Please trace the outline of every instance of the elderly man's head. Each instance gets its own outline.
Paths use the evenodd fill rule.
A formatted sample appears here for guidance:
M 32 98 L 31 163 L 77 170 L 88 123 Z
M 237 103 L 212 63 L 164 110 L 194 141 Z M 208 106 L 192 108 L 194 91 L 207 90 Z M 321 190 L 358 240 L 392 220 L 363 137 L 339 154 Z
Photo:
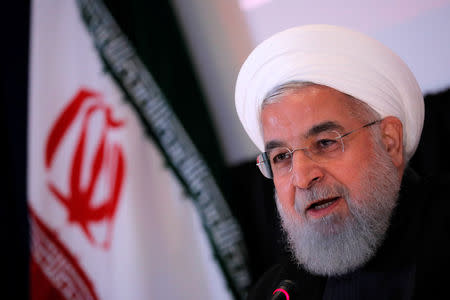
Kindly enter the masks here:
M 415 78 L 405 63 L 389 49 L 376 40 L 357 32 L 341 27 L 326 25 L 309 25 L 289 29 L 274 35 L 256 47 L 242 66 L 236 84 L 236 109 L 243 126 L 250 138 L 262 152 L 256 160 L 264 176 L 274 179 L 278 208 L 293 251 L 298 262 L 313 273 L 328 275 L 344 274 L 362 265 L 372 257 L 385 236 L 391 215 L 395 206 L 405 165 L 415 152 L 420 139 L 424 117 L 423 96 Z
M 402 134 L 402 124 L 397 117 L 386 117 L 380 121 L 379 114 L 362 102 L 329 87 L 307 83 L 291 83 L 278 88 L 264 100 L 261 113 L 261 121 L 267 158 L 270 164 L 276 189 L 277 206 L 292 250 L 298 262 L 311 272 L 324 275 L 334 275 L 343 274 L 360 266 L 370 258 L 384 238 L 397 197 L 404 165 Z

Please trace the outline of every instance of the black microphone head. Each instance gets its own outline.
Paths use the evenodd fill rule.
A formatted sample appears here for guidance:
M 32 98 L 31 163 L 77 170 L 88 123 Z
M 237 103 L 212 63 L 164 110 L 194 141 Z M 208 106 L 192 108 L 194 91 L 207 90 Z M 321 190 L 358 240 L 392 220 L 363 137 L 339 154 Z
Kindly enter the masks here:
M 293 295 L 296 289 L 296 285 L 294 281 L 290 280 L 283 280 L 274 291 L 271 300 L 294 300 Z

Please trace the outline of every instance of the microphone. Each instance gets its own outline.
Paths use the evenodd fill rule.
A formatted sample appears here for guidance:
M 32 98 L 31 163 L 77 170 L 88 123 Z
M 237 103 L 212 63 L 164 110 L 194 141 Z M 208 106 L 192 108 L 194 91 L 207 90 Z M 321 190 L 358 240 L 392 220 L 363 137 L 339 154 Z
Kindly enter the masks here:
M 295 291 L 296 287 L 296 283 L 291 280 L 283 280 L 274 291 L 271 300 L 290 300 L 290 299 Z

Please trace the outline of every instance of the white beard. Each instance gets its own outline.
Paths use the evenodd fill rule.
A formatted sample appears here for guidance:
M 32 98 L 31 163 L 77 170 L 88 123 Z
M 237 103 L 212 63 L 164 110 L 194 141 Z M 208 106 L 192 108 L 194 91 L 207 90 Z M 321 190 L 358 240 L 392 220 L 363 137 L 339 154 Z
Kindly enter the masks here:
M 287 234 L 289 246 L 297 262 L 307 270 L 314 274 L 331 276 L 341 275 L 352 271 L 366 263 L 374 254 L 384 239 L 387 230 L 390 223 L 390 218 L 396 204 L 400 187 L 400 181 L 397 170 L 386 151 L 376 151 L 365 176 L 360 182 L 359 191 L 363 191 L 357 198 L 359 205 L 355 205 L 355 200 L 349 194 L 349 190 L 341 184 L 337 183 L 331 186 L 316 184 L 310 190 L 303 190 L 296 193 L 295 206 L 297 214 L 293 215 L 285 212 L 280 205 L 277 195 L 275 195 L 277 205 L 281 218 L 283 228 Z M 345 215 L 334 213 L 318 220 L 305 219 L 301 224 L 299 220 L 299 215 L 305 217 L 304 208 L 313 200 L 339 194 L 342 195 L 349 208 L 349 214 Z

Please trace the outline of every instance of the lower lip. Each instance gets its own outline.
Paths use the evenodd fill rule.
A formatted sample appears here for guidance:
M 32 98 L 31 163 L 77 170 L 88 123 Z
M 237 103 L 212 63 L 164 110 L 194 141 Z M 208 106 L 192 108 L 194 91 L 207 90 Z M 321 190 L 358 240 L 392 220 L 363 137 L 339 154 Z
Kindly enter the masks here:
M 337 207 L 342 201 L 342 198 L 338 198 L 330 205 L 324 208 L 320 209 L 308 209 L 306 212 L 309 218 L 320 218 L 324 217 L 334 211 Z

